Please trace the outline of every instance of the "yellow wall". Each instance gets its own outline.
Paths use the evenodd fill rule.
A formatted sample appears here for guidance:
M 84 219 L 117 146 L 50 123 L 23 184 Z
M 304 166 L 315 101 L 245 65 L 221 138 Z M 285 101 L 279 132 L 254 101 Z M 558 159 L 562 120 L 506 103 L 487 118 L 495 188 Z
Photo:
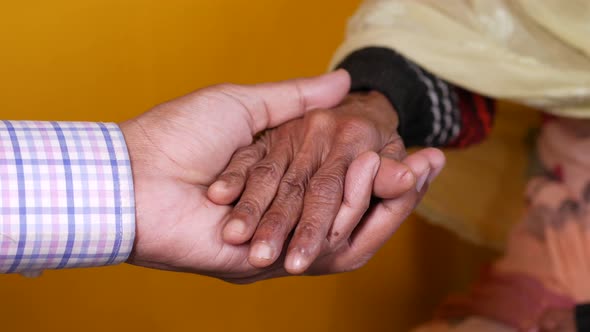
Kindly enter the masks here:
M 225 81 L 248 83 L 315 74 L 324 70 L 331 54 L 343 34 L 346 19 L 358 4 L 352 0 L 219 0 L 215 1 L 193 0 L 32 0 L 28 1 L 4 1 L 0 9 L 0 119 L 12 119 L 118 121 L 137 115 L 157 103 L 209 84 Z M 317 278 L 289 278 L 247 286 L 236 286 L 197 276 L 166 273 L 123 265 L 111 268 L 47 272 L 41 279 L 31 280 L 16 276 L 0 276 L 0 330 L 5 331 L 116 331 L 120 330 L 171 331 L 401 331 L 427 317 L 435 304 L 449 289 L 461 287 L 473 272 L 476 265 L 490 254 L 457 241 L 445 233 L 413 219 L 404 225 L 390 242 L 365 269 L 346 275 Z

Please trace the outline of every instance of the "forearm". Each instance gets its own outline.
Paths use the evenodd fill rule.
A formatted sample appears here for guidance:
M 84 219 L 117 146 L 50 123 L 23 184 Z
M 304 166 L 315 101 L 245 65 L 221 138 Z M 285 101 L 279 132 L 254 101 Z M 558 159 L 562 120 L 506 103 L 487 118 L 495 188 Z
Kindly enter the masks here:
M 40 271 L 46 269 L 108 265 L 122 262 L 127 258 L 133 244 L 135 228 L 135 218 L 132 177 L 125 141 L 118 127 L 114 124 L 93 123 L 4 121 L 0 125 L 0 186 L 2 190 L 0 218 L 0 273 L 6 273 Z

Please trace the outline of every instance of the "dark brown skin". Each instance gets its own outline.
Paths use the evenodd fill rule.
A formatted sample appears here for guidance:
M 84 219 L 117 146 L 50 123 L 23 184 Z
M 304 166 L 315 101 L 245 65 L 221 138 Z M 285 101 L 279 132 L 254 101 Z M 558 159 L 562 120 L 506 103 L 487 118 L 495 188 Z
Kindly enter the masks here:
M 345 200 L 345 179 L 348 168 L 355 159 L 367 151 L 373 151 L 380 154 L 382 161 L 395 167 L 380 167 L 389 172 L 386 177 L 381 174 L 376 178 L 386 178 L 390 181 L 376 181 L 373 188 L 375 196 L 392 199 L 417 185 L 419 193 L 427 179 L 417 179 L 406 165 L 400 162 L 406 155 L 403 143 L 397 132 L 398 120 L 396 113 L 387 99 L 380 92 L 350 94 L 341 105 L 333 109 L 310 112 L 303 117 L 266 132 L 256 143 L 237 152 L 225 170 L 209 190 L 209 198 L 219 204 L 227 204 L 239 199 L 222 234 L 225 241 L 236 245 L 251 241 L 249 262 L 259 268 L 273 264 L 279 257 L 288 241 L 287 255 L 285 267 L 290 273 L 303 273 L 326 247 L 336 249 L 348 240 L 356 225 L 341 227 L 334 222 Z

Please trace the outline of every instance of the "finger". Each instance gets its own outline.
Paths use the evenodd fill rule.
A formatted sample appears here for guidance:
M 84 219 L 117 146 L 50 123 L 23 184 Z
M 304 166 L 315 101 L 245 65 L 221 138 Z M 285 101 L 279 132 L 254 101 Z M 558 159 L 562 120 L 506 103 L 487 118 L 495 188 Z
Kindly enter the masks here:
M 349 238 L 352 232 L 358 224 L 369 207 L 371 199 L 371 194 L 373 186 L 373 182 L 379 168 L 380 162 L 379 156 L 373 152 L 366 152 L 353 161 L 348 169 L 345 181 L 343 201 L 336 217 L 327 237 L 330 247 L 334 251 L 341 247 Z
M 248 173 L 248 169 L 261 160 L 265 156 L 266 150 L 265 140 L 261 140 L 256 143 L 240 149 L 234 154 L 227 167 L 219 176 L 215 182 L 209 188 L 207 194 L 210 200 L 219 205 L 226 205 L 235 201 L 243 191 Z
M 399 197 L 409 191 L 415 189 L 417 180 L 414 174 L 406 164 L 385 157 L 381 157 L 380 167 L 376 176 L 373 187 L 373 194 L 377 197 L 383 199 L 393 199 Z
M 276 193 L 280 182 L 291 160 L 291 145 L 287 139 L 278 142 L 275 146 L 264 159 L 257 163 L 250 169 L 248 179 L 243 193 L 239 201 L 234 208 L 230 216 L 229 221 L 224 228 L 223 233 L 223 237 L 226 242 L 232 244 L 241 244 L 251 239 L 263 215 L 271 203 Z
M 350 241 L 350 248 L 346 254 L 341 256 L 335 264 L 335 268 L 343 271 L 357 268 L 365 264 L 392 235 L 413 210 L 426 190 L 428 182 L 407 192 L 398 198 L 384 201 L 374 206 L 364 217 L 351 236 Z M 444 166 L 444 156 L 438 149 L 424 149 L 413 154 L 404 159 L 404 163 L 411 169 L 417 179 L 425 178 L 427 182 L 434 180 L 435 176 L 430 174 L 440 173 L 441 161 Z
M 415 186 L 416 179 L 409 167 L 400 161 L 405 158 L 406 152 L 401 138 L 389 144 L 380 151 L 381 161 L 379 170 L 376 178 L 374 182 L 373 192 L 375 196 L 384 199 L 393 199 L 403 194 Z
M 271 206 L 263 217 L 257 230 L 252 239 L 252 244 L 249 257 L 249 263 L 258 268 L 266 267 L 274 262 L 282 251 L 284 243 L 296 224 L 300 217 L 307 185 L 321 163 L 321 158 L 322 145 L 306 139 L 304 145 L 287 171 L 280 184 L 275 198 Z
M 417 184 L 415 188 L 400 197 L 396 199 L 383 201 L 375 206 L 375 210 L 368 217 L 382 222 L 381 227 L 373 227 L 378 221 L 364 223 L 353 235 L 352 242 L 357 241 L 362 244 L 376 247 L 381 245 L 385 242 L 377 241 L 371 241 L 368 243 L 362 243 L 363 239 L 377 239 L 386 240 L 397 228 L 413 210 L 417 202 L 422 187 Z M 427 178 L 431 170 L 431 166 L 427 155 L 419 152 L 408 156 L 403 162 L 414 172 L 416 179 Z
M 388 144 L 380 151 L 380 155 L 393 160 L 400 161 L 407 157 L 407 152 L 405 146 L 401 137 L 397 135 L 392 142 Z
M 440 174 L 443 170 L 446 164 L 446 158 L 443 152 L 436 148 L 426 148 L 422 150 L 421 149 L 420 153 L 424 154 L 429 161 L 431 167 L 431 171 L 426 181 L 427 184 L 431 184 Z
M 374 195 L 384 199 L 391 199 L 396 198 L 411 188 L 404 187 L 409 184 L 414 183 L 417 191 L 421 192 L 424 186 L 433 182 L 436 177 L 441 173 L 446 163 L 446 159 L 443 153 L 439 149 L 433 148 L 425 148 L 412 155 L 401 164 L 397 161 L 382 157 L 381 165 L 376 177 L 374 187 Z M 415 177 L 415 171 L 408 165 L 408 161 L 417 166 L 425 166 L 427 162 L 429 166 L 429 171 L 422 174 L 422 177 Z M 397 188 L 392 185 L 395 181 L 399 180 Z M 403 174 L 407 169 L 413 174 Z M 409 177 L 403 180 L 402 176 Z
M 333 151 L 328 157 L 325 163 L 313 176 L 310 181 L 308 190 L 305 195 L 302 215 L 290 243 L 284 268 L 290 273 L 297 274 L 303 273 L 319 255 L 329 230 L 338 212 L 342 201 L 344 182 L 348 165 L 352 162 L 352 158 Z
M 246 107 L 249 115 L 252 134 L 257 133 L 265 129 L 274 127 L 288 121 L 302 116 L 305 112 L 320 108 L 330 108 L 338 105 L 349 92 L 350 84 L 350 75 L 344 70 L 339 70 L 317 77 L 291 80 L 277 83 L 269 83 L 242 87 L 243 91 L 237 96 Z

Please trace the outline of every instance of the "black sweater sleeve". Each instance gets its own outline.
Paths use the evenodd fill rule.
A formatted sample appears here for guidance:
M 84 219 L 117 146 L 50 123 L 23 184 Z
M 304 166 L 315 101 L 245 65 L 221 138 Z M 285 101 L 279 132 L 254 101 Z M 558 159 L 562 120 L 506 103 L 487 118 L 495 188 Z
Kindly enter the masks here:
M 575 309 L 575 315 L 576 327 L 578 332 L 590 332 L 590 304 L 580 304 L 582 305 L 577 305 Z
M 464 146 L 482 140 L 489 131 L 493 117 L 493 103 L 488 99 L 470 93 L 438 78 L 393 50 L 379 47 L 369 47 L 354 52 L 347 56 L 337 67 L 348 70 L 352 79 L 352 91 L 365 91 L 374 90 L 383 93 L 392 104 L 400 119 L 399 132 L 407 146 Z M 463 129 L 468 129 L 469 133 L 465 134 Z

